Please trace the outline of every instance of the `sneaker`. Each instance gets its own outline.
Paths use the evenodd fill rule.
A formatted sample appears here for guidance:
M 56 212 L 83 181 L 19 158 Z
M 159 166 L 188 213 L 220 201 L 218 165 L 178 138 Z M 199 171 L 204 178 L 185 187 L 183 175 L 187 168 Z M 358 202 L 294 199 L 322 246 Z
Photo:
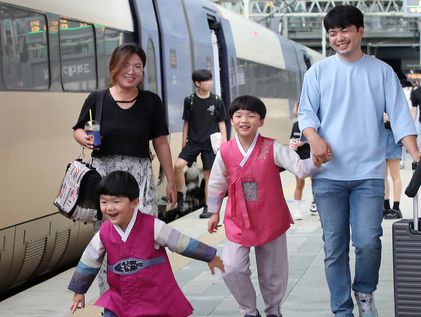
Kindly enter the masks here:
M 199 218 L 210 218 L 212 215 L 212 213 L 208 212 L 208 210 L 207 205 L 205 205 L 202 212 L 199 216 Z
M 316 215 L 316 214 L 318 211 L 316 203 L 313 201 L 311 202 L 310 211 L 312 215 Z
M 294 220 L 302 220 L 303 218 L 303 217 L 300 211 L 298 210 L 293 210 L 292 209 L 291 214 Z
M 360 317 L 378 317 L 378 313 L 376 307 L 375 308 L 374 298 L 372 294 L 368 294 L 357 292 L 354 293 L 356 299 Z
M 383 211 L 383 218 L 386 219 L 400 219 L 402 218 L 402 214 L 400 210 L 398 209 L 388 209 Z

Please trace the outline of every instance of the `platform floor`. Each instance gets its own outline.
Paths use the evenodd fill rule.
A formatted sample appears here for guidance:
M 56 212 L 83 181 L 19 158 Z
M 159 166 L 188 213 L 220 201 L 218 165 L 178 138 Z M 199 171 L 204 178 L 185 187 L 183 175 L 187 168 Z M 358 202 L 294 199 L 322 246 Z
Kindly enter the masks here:
M 297 222 L 288 232 L 289 282 L 288 290 L 282 306 L 283 317 L 324 317 L 333 316 L 330 311 L 329 296 L 324 274 L 323 263 L 323 254 L 320 223 L 318 216 L 310 215 L 309 210 L 311 199 L 310 180 L 307 181 L 303 197 L 304 201 L 303 208 L 304 219 Z M 183 291 L 194 307 L 194 317 L 205 316 L 220 317 L 241 316 L 236 303 L 224 283 L 218 271 L 215 276 L 211 275 L 205 263 L 188 259 L 178 255 L 171 254 L 170 258 L 175 275 Z M 29 317 L 65 317 L 70 316 L 69 311 L 72 295 L 66 288 L 72 274 L 73 268 L 45 282 L 5 300 L 0 303 L 0 316 Z M 380 317 L 394 317 L 391 228 L 393 220 L 383 221 L 384 234 L 382 238 L 383 245 L 382 260 L 378 289 L 374 294 Z M 199 210 L 172 223 L 172 225 L 187 234 L 217 247 L 220 254 L 225 240 L 223 231 L 215 235 L 208 234 L 206 230 L 207 220 L 198 218 Z M 87 317 L 100 316 L 101 309 L 91 305 L 98 295 L 97 287 L 94 283 L 87 295 L 88 306 L 72 316 Z M 295 177 L 286 171 L 281 174 L 286 198 L 291 204 L 295 185 Z M 412 218 L 412 201 L 402 194 L 401 207 L 405 218 Z M 258 306 L 261 312 L 264 306 L 257 284 L 256 269 L 254 257 L 252 257 L 251 265 L 253 279 L 258 295 Z M 411 174 L 408 157 L 405 169 L 401 170 L 401 176 L 404 187 L 408 184 Z M 355 260 L 351 252 L 351 263 Z M 357 308 L 353 313 L 358 316 Z

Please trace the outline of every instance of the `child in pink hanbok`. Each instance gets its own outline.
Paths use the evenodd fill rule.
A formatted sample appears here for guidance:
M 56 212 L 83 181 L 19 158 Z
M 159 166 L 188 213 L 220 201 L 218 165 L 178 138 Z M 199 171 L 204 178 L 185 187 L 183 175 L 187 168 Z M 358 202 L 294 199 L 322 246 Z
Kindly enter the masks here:
M 136 208 L 139 202 L 139 188 L 136 180 L 130 173 L 122 171 L 114 171 L 102 179 L 97 188 L 100 197 L 100 207 L 107 219 L 93 238 L 83 253 L 70 282 L 69 289 L 75 292 L 71 309 L 72 313 L 85 306 L 85 294 L 101 266 L 106 251 L 107 254 L 107 278 L 110 288 L 102 294 L 95 304 L 104 307 L 104 317 L 133 317 L 148 316 L 185 317 L 191 315 L 192 307 L 180 289 L 173 274 L 165 249 L 166 246 L 171 250 L 185 256 L 207 262 L 212 273 L 216 266 L 223 271 L 223 264 L 216 254 L 216 249 L 184 235 L 169 226 L 154 216 L 142 213 Z
M 274 140 L 260 135 L 258 129 L 263 125 L 267 108 L 259 98 L 251 96 L 240 96 L 232 102 L 229 112 L 236 135 L 232 140 L 223 144 L 215 159 L 211 172 L 208 190 L 208 208 L 212 215 L 208 223 L 208 230 L 211 234 L 216 231 L 220 220 L 219 213 L 224 196 L 228 192 L 224 223 L 227 239 L 222 256 L 225 269 L 223 276 L 225 282 L 238 303 L 242 314 L 248 317 L 260 315 L 256 307 L 256 293 L 250 278 L 249 257 L 250 247 L 255 247 L 259 283 L 262 296 L 265 303 L 265 312 L 268 317 L 281 316 L 280 308 L 281 302 L 287 288 L 288 264 L 286 232 L 293 221 L 283 194 L 279 171 L 279 167 L 288 170 L 301 178 L 305 178 L 318 170 L 311 159 L 301 160 L 296 152 Z

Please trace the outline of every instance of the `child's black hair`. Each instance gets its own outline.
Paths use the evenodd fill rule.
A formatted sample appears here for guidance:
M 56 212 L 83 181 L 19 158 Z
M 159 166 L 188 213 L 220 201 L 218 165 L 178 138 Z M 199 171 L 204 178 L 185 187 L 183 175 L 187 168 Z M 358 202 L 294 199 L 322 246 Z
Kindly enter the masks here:
M 234 113 L 239 110 L 247 110 L 259 114 L 260 118 L 260 119 L 264 119 L 266 114 L 266 107 L 262 101 L 257 97 L 249 95 L 242 95 L 244 96 L 240 96 L 233 100 L 230 106 L 229 111 L 230 118 L 232 118 Z
M 132 174 L 128 172 L 124 171 L 113 171 L 104 177 L 99 183 L 96 187 L 96 192 L 98 196 L 103 195 L 107 195 L 121 197 L 127 197 L 131 201 L 139 197 L 139 188 L 138 183 Z
M 209 70 L 205 69 L 198 69 L 200 70 L 195 70 L 192 74 L 192 80 L 194 84 L 196 81 L 199 82 L 210 80 L 212 79 L 212 74 Z
M 364 26 L 364 17 L 361 11 L 357 7 L 350 5 L 339 5 L 330 10 L 325 17 L 323 22 L 325 30 L 328 32 L 331 29 L 338 28 L 342 29 L 354 25 L 357 29 L 357 30 Z

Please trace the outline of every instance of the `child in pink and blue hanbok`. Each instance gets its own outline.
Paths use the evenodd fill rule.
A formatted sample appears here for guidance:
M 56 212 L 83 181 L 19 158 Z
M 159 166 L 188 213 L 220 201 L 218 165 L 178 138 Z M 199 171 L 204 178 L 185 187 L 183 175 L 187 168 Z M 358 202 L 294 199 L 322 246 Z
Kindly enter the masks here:
M 288 272 L 288 264 L 286 232 L 293 221 L 283 194 L 279 168 L 288 170 L 301 178 L 305 178 L 318 170 L 311 159 L 301 160 L 296 152 L 274 140 L 260 135 L 257 130 L 263 125 L 267 108 L 259 98 L 251 96 L 240 96 L 232 102 L 229 112 L 236 135 L 232 140 L 222 144 L 212 167 L 208 190 L 208 208 L 212 215 L 208 223 L 208 231 L 213 234 L 219 226 L 219 213 L 224 196 L 228 192 L 224 223 L 227 240 L 223 250 L 222 258 L 224 262 L 225 272 L 222 277 L 238 303 L 242 314 L 247 317 L 260 316 L 256 306 L 256 293 L 251 281 L 249 252 L 251 247 L 255 248 L 259 285 L 265 304 L 265 312 L 267 317 L 281 316 L 280 305 L 287 288 Z

